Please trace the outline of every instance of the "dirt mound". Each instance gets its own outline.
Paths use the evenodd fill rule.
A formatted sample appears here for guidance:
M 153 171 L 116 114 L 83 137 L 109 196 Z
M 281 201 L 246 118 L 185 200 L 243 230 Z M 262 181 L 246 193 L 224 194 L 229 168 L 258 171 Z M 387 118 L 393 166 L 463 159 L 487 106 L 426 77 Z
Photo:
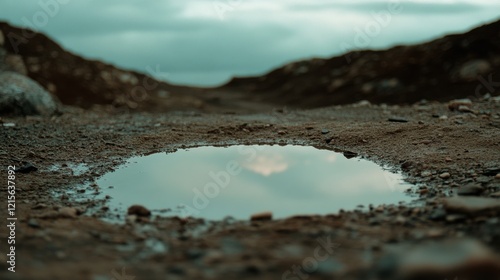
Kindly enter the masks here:
M 296 107 L 318 107 L 336 104 L 350 104 L 364 99 L 374 103 L 402 104 L 418 102 L 422 99 L 444 101 L 452 99 L 485 94 L 489 92 L 494 95 L 498 95 L 500 87 L 500 75 L 495 74 L 500 68 L 500 20 L 491 24 L 482 26 L 467 33 L 459 35 L 452 35 L 427 43 L 411 46 L 399 46 L 383 51 L 372 51 L 368 50 L 348 53 L 342 56 L 325 59 L 315 59 L 296 62 L 286 65 L 260 77 L 235 78 L 221 89 L 244 91 L 258 100 Z
M 4 38 L 4 48 L 11 57 L 19 58 L 19 63 L 24 64 L 27 76 L 36 81 L 53 94 L 64 104 L 87 108 L 96 105 L 113 105 L 117 107 L 126 107 L 133 109 L 156 111 L 171 108 L 181 109 L 186 108 L 199 108 L 203 106 L 203 101 L 196 97 L 183 94 L 184 91 L 193 91 L 192 89 L 175 86 L 154 79 L 150 76 L 136 72 L 124 70 L 99 61 L 88 60 L 65 50 L 59 45 L 43 34 L 20 28 L 14 27 L 5 22 L 0 22 L 0 30 Z M 157 69 L 153 65 L 150 70 L 154 73 Z

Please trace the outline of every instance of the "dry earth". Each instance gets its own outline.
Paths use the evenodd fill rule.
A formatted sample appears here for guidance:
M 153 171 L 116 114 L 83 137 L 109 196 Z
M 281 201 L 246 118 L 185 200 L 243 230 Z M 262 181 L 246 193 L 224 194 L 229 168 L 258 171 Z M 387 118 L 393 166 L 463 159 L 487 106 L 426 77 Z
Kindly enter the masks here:
M 66 107 L 60 116 L 48 118 L 3 118 L 4 126 L 0 128 L 0 164 L 5 171 L 8 165 L 24 166 L 28 162 L 37 167 L 37 171 L 16 174 L 16 273 L 7 272 L 7 258 L 3 250 L 0 256 L 1 279 L 287 279 L 500 279 L 500 202 L 498 198 L 500 186 L 500 104 L 497 97 L 474 101 L 473 113 L 451 112 L 444 103 L 427 103 L 408 107 L 364 105 L 293 111 L 264 109 L 254 114 L 192 113 L 187 112 L 151 113 L 119 113 L 96 109 L 89 111 Z M 229 219 L 215 223 L 198 219 L 126 217 L 122 212 L 118 224 L 105 223 L 99 218 L 107 215 L 106 202 L 92 199 L 92 194 L 105 187 L 90 184 L 115 168 L 129 157 L 204 145 L 229 145 L 233 144 L 289 144 L 310 145 L 324 149 L 352 152 L 381 164 L 387 164 L 404 173 L 408 181 L 417 185 L 408 192 L 419 202 L 411 205 L 388 205 L 347 211 L 324 216 L 302 216 L 272 221 L 239 221 Z M 6 222 L 7 173 L 3 172 L 1 221 Z M 90 169 L 83 174 L 73 175 L 66 163 L 86 163 Z M 9 236 L 7 226 L 1 226 L 0 237 Z M 408 122 L 390 122 L 391 117 L 405 118 Z M 449 199 L 458 193 L 473 195 Z M 3 238 L 1 248 L 5 248 L 7 240 Z M 324 136 L 322 128 L 331 131 Z

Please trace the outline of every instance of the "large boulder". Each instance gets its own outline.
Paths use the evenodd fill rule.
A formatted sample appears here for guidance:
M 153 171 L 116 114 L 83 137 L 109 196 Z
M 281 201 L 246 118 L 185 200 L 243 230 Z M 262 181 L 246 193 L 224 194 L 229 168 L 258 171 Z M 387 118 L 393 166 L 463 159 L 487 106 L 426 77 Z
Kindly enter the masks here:
M 7 71 L 5 72 L 0 72 L 0 115 L 15 115 L 19 116 L 34 115 L 51 115 L 55 113 L 57 109 L 57 104 L 52 95 L 37 83 L 29 78 L 20 74 L 13 72 Z

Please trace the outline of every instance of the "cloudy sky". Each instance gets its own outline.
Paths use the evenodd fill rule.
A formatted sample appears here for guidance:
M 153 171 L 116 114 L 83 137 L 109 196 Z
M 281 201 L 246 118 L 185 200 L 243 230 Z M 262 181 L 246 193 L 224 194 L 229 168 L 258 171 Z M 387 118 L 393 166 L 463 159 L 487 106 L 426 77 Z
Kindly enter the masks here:
M 500 0 L 490 0 L 395 1 L 387 0 L 221 0 L 0 0 L 0 20 L 6 20 L 12 24 L 31 27 L 48 34 L 66 48 L 87 58 L 98 59 L 126 68 L 146 72 L 148 67 L 168 73 L 167 80 L 176 83 L 211 86 L 225 82 L 232 76 L 252 75 L 264 73 L 287 62 L 315 57 L 327 57 L 340 54 L 350 49 L 369 48 L 379 49 L 401 44 L 419 43 L 452 33 L 462 32 L 500 18 Z

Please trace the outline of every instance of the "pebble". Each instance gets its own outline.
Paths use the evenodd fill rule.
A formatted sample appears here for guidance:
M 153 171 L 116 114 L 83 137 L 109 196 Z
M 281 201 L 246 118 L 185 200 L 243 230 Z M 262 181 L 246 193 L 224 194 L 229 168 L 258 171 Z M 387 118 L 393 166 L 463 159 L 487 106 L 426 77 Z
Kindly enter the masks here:
M 500 190 L 499 192 L 491 193 L 490 196 L 496 198 L 500 198 Z
M 451 174 L 447 172 L 443 173 L 438 176 L 443 179 L 447 179 L 451 177 Z
M 151 215 L 151 214 L 150 210 L 149 210 L 143 206 L 139 205 L 133 205 L 129 207 L 127 212 L 129 216 L 130 215 L 136 215 L 139 217 L 147 217 Z
M 390 122 L 406 123 L 409 122 L 407 119 L 401 117 L 392 117 L 387 120 Z
M 484 189 L 481 185 L 472 183 L 460 187 L 457 191 L 457 194 L 463 196 L 479 195 L 480 194 L 484 191 Z
M 41 227 L 37 220 L 33 218 L 29 219 L 27 223 L 28 225 L 29 226 L 33 228 L 39 228 Z
M 427 177 L 432 176 L 432 172 L 430 171 L 424 171 L 420 173 L 421 177 Z
M 462 106 L 470 108 L 472 105 L 472 101 L 469 99 L 455 99 L 457 100 L 453 100 L 448 103 L 448 109 L 452 111 L 459 110 L 460 106 Z
M 344 157 L 346 157 L 348 159 L 354 158 L 358 156 L 358 154 L 354 152 L 346 151 L 344 152 L 343 153 Z
M 500 179 L 500 173 L 495 176 L 496 179 Z
M 19 168 L 14 171 L 17 173 L 28 173 L 33 172 L 38 170 L 38 168 L 34 166 L 34 165 L 30 163 L 26 163 L 26 164 Z
M 454 239 L 445 241 L 432 241 L 416 245 L 404 244 L 400 245 L 393 250 L 397 252 L 391 255 L 396 259 L 394 260 L 396 279 L 450 279 L 450 275 L 460 275 L 460 279 L 498 279 L 495 275 L 499 276 L 500 270 L 500 261 L 499 256 L 481 242 L 473 239 Z
M 473 109 L 472 111 L 471 108 L 467 106 L 461 105 L 458 107 L 458 111 L 462 112 L 473 113 Z
M 321 132 L 323 134 L 328 134 L 330 131 L 327 129 L 322 129 Z
M 252 221 L 267 221 L 272 220 L 272 212 L 264 212 L 260 213 L 257 213 L 252 215 L 250 219 Z
M 472 197 L 451 197 L 449 198 L 443 198 L 443 204 L 445 209 L 450 212 L 469 214 L 474 214 L 486 211 L 496 210 L 500 210 L 500 200 L 494 198 Z
M 76 208 L 68 207 L 63 207 L 58 210 L 59 214 L 60 217 L 65 218 L 76 218 L 78 213 L 78 211 Z
M 445 160 L 447 162 L 451 162 L 454 160 L 452 158 L 448 157 L 446 157 Z

